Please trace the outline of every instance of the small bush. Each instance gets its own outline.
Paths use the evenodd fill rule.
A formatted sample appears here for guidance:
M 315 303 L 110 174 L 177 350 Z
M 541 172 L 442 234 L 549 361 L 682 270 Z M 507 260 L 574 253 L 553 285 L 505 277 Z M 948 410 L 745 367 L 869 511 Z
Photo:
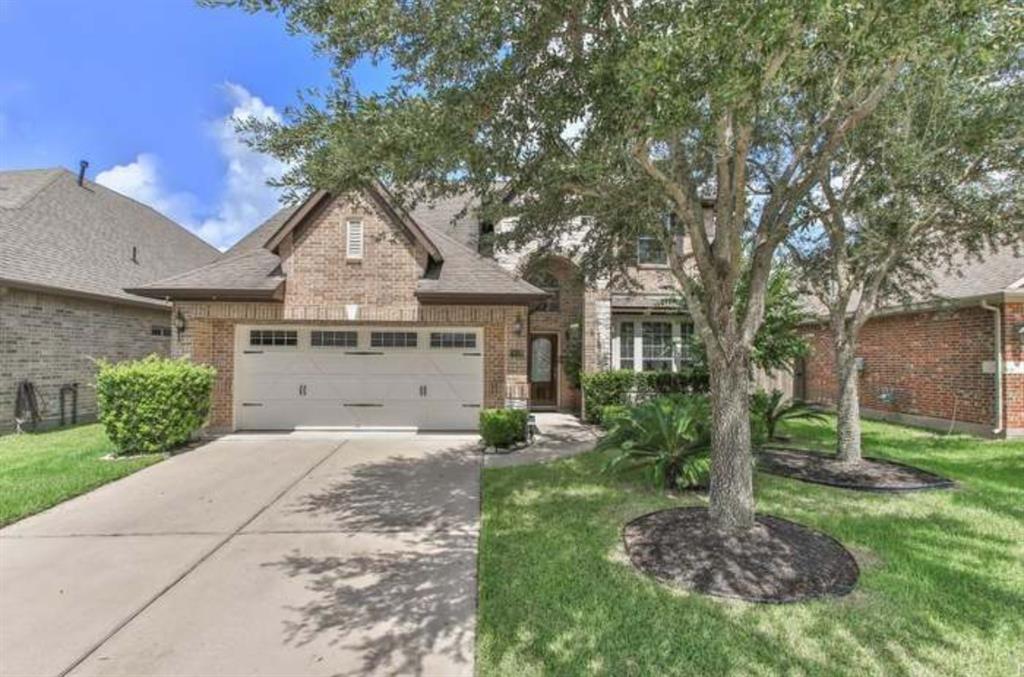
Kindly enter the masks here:
M 776 429 L 780 422 L 790 420 L 806 420 L 820 422 L 828 422 L 823 413 L 807 404 L 799 401 L 788 401 L 782 392 L 774 388 L 770 393 L 760 389 L 751 396 L 752 438 L 757 444 L 777 439 Z
M 582 385 L 585 408 L 584 417 L 587 422 L 600 424 L 603 408 L 609 405 L 617 405 L 624 406 L 632 404 L 632 400 L 636 384 L 636 376 L 633 371 L 625 370 L 614 370 L 587 374 L 582 375 Z
M 601 415 L 601 425 L 606 428 L 610 428 L 617 419 L 628 414 L 629 410 L 628 406 L 616 404 L 611 404 L 603 407 Z
M 479 418 L 479 431 L 484 443 L 488 446 L 503 448 L 526 440 L 526 426 L 529 414 L 526 409 L 486 409 L 481 411 Z
M 706 397 L 676 395 L 660 397 L 629 409 L 613 421 L 610 431 L 598 444 L 597 450 L 609 450 L 614 453 L 604 468 L 606 472 L 642 468 L 648 470 L 651 483 L 657 487 L 670 489 L 706 486 L 709 474 L 710 424 L 710 412 Z
M 121 453 L 149 453 L 165 451 L 185 443 L 206 420 L 211 406 L 211 393 L 216 371 L 211 367 L 182 360 L 165 359 L 154 355 L 138 361 L 126 361 L 114 364 L 100 360 L 96 383 L 99 417 L 107 435 Z

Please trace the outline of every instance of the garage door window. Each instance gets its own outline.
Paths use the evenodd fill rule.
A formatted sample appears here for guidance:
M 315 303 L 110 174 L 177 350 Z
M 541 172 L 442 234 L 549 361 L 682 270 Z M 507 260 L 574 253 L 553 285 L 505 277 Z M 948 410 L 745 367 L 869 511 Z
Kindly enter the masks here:
M 297 346 L 297 331 L 289 330 L 250 330 L 250 345 L 257 346 Z
M 406 347 L 417 347 L 417 334 L 414 332 L 371 332 L 371 347 L 393 347 L 397 348 Z
M 476 335 L 472 333 L 448 332 L 432 332 L 430 336 L 430 344 L 431 348 L 476 348 Z
M 311 345 L 315 347 L 357 347 L 358 342 L 357 337 L 357 332 L 353 331 L 311 331 Z

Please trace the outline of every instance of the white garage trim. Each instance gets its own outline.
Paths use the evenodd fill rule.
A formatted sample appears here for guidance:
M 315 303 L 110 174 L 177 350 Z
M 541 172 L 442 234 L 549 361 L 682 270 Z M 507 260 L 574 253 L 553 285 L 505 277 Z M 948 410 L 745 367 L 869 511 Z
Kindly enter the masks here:
M 475 430 L 483 399 L 484 331 L 478 327 L 367 326 L 340 324 L 312 325 L 237 325 L 235 329 L 233 392 L 233 418 L 235 430 L 373 430 L 396 431 L 439 430 Z

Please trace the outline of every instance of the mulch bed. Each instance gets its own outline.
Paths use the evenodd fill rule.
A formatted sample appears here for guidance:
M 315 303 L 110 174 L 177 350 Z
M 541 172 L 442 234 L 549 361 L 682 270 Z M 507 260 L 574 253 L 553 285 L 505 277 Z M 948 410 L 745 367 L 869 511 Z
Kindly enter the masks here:
M 704 507 L 668 509 L 644 515 L 626 524 L 623 531 L 625 549 L 634 567 L 661 582 L 688 590 L 715 596 L 765 603 L 786 603 L 847 595 L 855 586 L 859 576 L 859 569 L 853 556 L 837 541 L 829 536 L 792 522 L 767 515 L 758 515 L 753 529 L 738 534 L 719 530 L 710 524 L 708 512 Z
M 856 464 L 843 463 L 833 456 L 819 453 L 811 453 L 786 449 L 765 449 L 757 454 L 758 469 L 767 473 L 783 476 L 803 481 L 856 490 L 884 492 L 901 492 L 955 487 L 955 483 L 949 479 L 914 467 L 881 459 L 867 458 Z

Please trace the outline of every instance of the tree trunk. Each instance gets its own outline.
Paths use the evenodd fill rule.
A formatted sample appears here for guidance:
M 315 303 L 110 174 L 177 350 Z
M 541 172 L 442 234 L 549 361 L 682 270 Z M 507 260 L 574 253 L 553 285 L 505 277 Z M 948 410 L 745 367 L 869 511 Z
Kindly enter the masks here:
M 836 349 L 836 365 L 839 388 L 837 415 L 837 458 L 843 462 L 856 463 L 862 460 L 859 396 L 858 380 L 859 376 L 856 366 L 855 351 L 850 347 Z
M 752 477 L 753 473 L 750 435 L 749 390 L 749 373 L 748 358 L 733 358 L 729 361 L 723 356 L 709 357 L 712 415 L 712 441 L 710 491 L 710 518 L 717 527 L 732 530 L 748 529 L 754 525 L 754 503 Z

